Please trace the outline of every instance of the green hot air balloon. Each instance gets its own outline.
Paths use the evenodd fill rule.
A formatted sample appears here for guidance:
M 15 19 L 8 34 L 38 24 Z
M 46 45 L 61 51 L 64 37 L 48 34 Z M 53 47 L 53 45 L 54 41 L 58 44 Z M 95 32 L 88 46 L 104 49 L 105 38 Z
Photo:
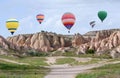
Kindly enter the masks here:
M 99 19 L 103 22 L 107 16 L 107 12 L 105 11 L 99 11 L 98 14 Z

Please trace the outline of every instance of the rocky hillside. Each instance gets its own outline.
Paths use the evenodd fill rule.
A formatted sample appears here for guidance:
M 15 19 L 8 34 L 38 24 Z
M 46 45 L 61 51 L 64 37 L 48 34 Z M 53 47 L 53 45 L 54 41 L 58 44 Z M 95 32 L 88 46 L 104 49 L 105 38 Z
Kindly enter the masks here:
M 26 50 L 21 48 L 22 47 L 16 46 L 17 45 L 10 43 L 12 42 L 9 42 L 4 38 L 1 36 L 0 37 L 0 55 L 12 55 L 16 54 L 17 55 L 18 53 L 18 56 L 20 52 L 23 53 L 21 52 Z
M 117 31 L 113 32 L 109 34 L 109 32 L 107 33 L 108 32 L 104 33 L 105 32 L 101 33 L 98 32 L 95 38 L 93 38 L 90 42 L 80 45 L 78 51 L 78 55 L 80 53 L 84 53 L 88 50 L 91 49 L 95 51 L 97 55 L 100 55 L 106 53 L 106 52 L 111 53 L 111 50 L 115 51 L 119 53 L 120 52 L 120 48 L 119 50 L 117 49 L 118 50 L 114 49 L 119 46 L 120 46 L 120 31 Z
M 77 48 L 78 47 L 81 45 L 86 43 L 90 41 L 92 39 L 90 38 L 85 38 L 80 34 L 78 33 L 74 35 L 72 41 L 72 46 Z
M 24 47 L 29 48 L 29 47 L 38 51 L 47 52 L 51 51 L 56 50 L 63 47 L 68 47 L 72 46 L 71 39 L 72 38 L 68 38 L 62 35 L 60 35 L 53 33 L 44 32 L 40 32 L 40 33 L 25 35 L 20 35 L 12 37 L 7 38 L 7 42 L 8 41 L 12 43 L 18 45 L 16 46 L 20 46 Z
M 76 54 L 86 54 L 86 51 L 90 49 L 94 50 L 97 55 L 100 55 L 105 53 L 106 52 L 110 53 L 111 55 L 112 56 L 117 54 L 118 56 L 120 52 L 120 49 L 118 49 L 120 45 L 120 29 L 112 29 L 110 30 L 94 31 L 86 33 L 85 35 L 82 35 L 78 33 L 74 35 L 64 35 L 48 32 L 41 32 L 33 34 L 27 34 L 19 35 L 11 37 L 9 37 L 6 39 L 0 36 L 0 54 L 9 54 L 11 52 L 16 52 L 18 54 L 24 54 L 30 50 L 40 52 L 60 51 L 64 51 L 68 50 L 68 52 L 71 51 L 76 52 Z M 77 51 L 73 51 L 76 50 L 77 48 Z M 71 49 L 73 50 L 70 50 Z
M 96 37 L 97 33 L 104 34 L 105 33 L 106 35 L 106 33 L 110 34 L 116 31 L 120 31 L 120 29 L 111 29 L 107 30 L 102 30 L 94 31 L 90 31 L 82 35 L 85 37 L 94 37 L 92 38 Z

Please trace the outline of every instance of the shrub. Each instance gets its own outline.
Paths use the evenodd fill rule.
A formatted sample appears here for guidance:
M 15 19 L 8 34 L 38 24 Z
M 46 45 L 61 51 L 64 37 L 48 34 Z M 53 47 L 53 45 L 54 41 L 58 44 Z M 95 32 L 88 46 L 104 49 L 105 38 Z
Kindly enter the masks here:
M 91 49 L 89 49 L 85 52 L 88 54 L 94 54 L 95 52 L 95 50 Z
M 31 51 L 28 51 L 28 55 L 33 56 L 47 56 L 49 54 L 45 52 L 38 52 L 33 50 L 29 50 Z

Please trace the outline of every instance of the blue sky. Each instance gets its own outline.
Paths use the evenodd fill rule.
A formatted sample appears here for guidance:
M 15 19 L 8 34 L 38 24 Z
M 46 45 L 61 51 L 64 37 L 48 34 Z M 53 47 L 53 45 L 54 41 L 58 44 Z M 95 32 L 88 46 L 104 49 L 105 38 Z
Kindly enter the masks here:
M 120 28 L 120 8 L 119 10 L 120 4 L 120 0 L 0 0 L 0 35 L 4 36 L 5 37 L 11 36 L 10 32 L 7 29 L 5 23 L 7 19 L 12 18 L 16 18 L 19 22 L 20 24 L 14 35 L 23 34 L 27 34 L 40 32 L 42 30 L 50 32 L 55 32 L 59 34 L 71 34 L 78 33 L 83 34 L 89 31 L 106 29 L 119 28 Z M 67 13 L 65 12 L 70 12 L 74 14 L 76 18 L 76 21 L 74 26 L 72 27 L 71 32 L 72 33 L 68 33 L 68 31 L 63 25 L 61 21 L 61 18 L 64 13 Z M 106 19 L 105 19 L 103 23 L 102 24 L 100 20 L 97 16 L 98 11 L 101 11 L 99 10 L 103 10 L 107 11 L 108 15 Z M 36 15 L 40 13 L 45 15 L 45 18 L 41 25 L 39 24 L 36 19 Z M 97 21 L 96 22 L 96 25 L 93 29 L 89 24 L 89 22 L 93 20 Z

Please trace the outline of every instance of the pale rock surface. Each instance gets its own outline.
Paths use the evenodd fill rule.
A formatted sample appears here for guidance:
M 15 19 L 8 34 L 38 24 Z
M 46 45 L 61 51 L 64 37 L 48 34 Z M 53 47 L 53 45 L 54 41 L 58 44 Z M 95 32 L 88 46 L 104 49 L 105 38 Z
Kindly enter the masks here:
M 80 45 L 88 42 L 81 34 L 77 33 L 78 34 L 75 34 L 72 41 L 72 45 L 73 47 L 77 47 L 80 46 Z
M 19 46 L 25 47 L 26 49 L 30 49 L 30 48 L 34 49 L 38 51 L 47 52 L 54 50 L 57 50 L 59 48 L 72 46 L 71 41 L 70 42 L 69 38 L 67 38 L 62 35 L 58 35 L 54 33 L 42 32 L 34 34 L 23 35 L 20 35 L 12 37 L 7 38 L 7 42 L 8 41 Z
M 90 42 L 80 45 L 78 50 L 80 50 L 78 51 L 83 53 L 84 50 L 84 52 L 89 49 L 93 49 L 97 52 L 95 53 L 103 52 L 103 53 L 107 51 L 115 48 L 120 45 L 120 31 L 110 32 L 105 32 L 107 31 L 103 32 L 103 34 L 101 31 L 102 35 L 101 35 L 99 31 L 96 36 L 96 37 L 91 40 Z

